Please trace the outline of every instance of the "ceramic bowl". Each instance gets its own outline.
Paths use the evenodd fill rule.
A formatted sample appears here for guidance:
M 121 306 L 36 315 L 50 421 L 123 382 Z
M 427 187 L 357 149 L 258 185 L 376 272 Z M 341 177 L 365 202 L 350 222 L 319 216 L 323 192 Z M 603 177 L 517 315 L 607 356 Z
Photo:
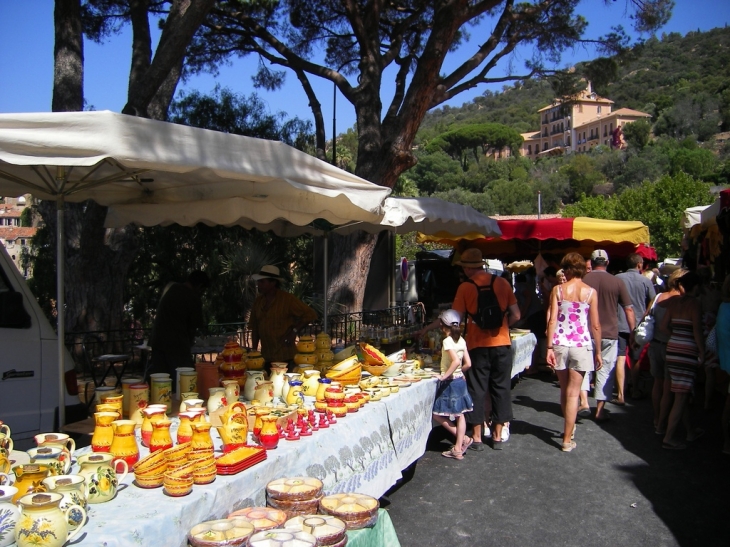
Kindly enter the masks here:
M 192 474 L 195 468 L 195 462 L 187 462 L 186 464 L 178 468 L 172 470 L 168 470 L 165 474 L 165 476 L 177 479 L 186 479 L 192 476 Z
M 199 469 L 194 470 L 193 475 L 193 479 L 195 484 L 208 484 L 214 481 L 217 475 L 217 468 L 215 464 Z
M 248 545 L 249 538 L 254 534 L 255 530 L 254 526 L 245 520 L 236 518 L 236 519 L 215 520 L 206 522 L 199 524 L 192 528 L 188 534 L 188 542 L 193 547 L 240 547 Z
M 194 465 L 194 469 L 199 469 L 211 465 L 215 465 L 215 458 L 214 454 L 210 454 L 210 455 L 200 458 L 194 460 L 190 460 Z
M 328 405 L 327 409 L 333 413 L 337 418 L 344 417 L 347 413 L 347 408 L 344 404 L 340 404 L 338 405 Z
M 364 370 L 375 376 L 380 376 L 388 370 L 389 366 L 384 364 L 379 365 L 369 364 L 363 364 L 362 367 Z
M 156 451 L 141 459 L 136 463 L 134 469 L 136 474 L 146 474 L 153 473 L 151 474 L 159 473 L 162 467 L 163 472 L 167 466 L 167 460 L 163 451 Z
M 298 352 L 302 353 L 306 353 L 308 354 L 314 352 L 316 348 L 314 340 L 311 336 L 302 336 L 296 344 L 296 348 Z
M 167 482 L 167 478 L 166 476 L 163 485 L 164 491 L 170 496 L 175 497 L 179 497 L 187 495 L 192 491 L 193 486 L 194 482 L 192 478 L 185 483 L 173 484 Z
M 189 441 L 172 447 L 165 450 L 164 451 L 165 458 L 170 462 L 182 459 L 186 459 L 187 455 L 192 449 L 192 445 Z
M 384 376 L 389 377 L 397 376 L 403 370 L 404 364 L 403 362 L 396 362 L 386 368 L 385 372 L 383 374 Z
M 149 489 L 153 488 L 157 488 L 163 486 L 164 478 L 164 473 L 156 475 L 141 475 L 135 474 L 135 481 L 138 487 Z
M 315 410 L 319 412 L 324 412 L 327 408 L 327 402 L 325 401 L 315 401 L 314 406 Z

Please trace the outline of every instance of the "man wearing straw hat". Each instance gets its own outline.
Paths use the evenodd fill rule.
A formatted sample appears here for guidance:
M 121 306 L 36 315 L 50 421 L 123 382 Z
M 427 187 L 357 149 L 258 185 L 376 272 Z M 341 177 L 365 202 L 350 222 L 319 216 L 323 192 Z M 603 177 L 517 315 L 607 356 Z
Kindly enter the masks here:
M 261 342 L 261 352 L 267 364 L 274 362 L 287 362 L 289 366 L 293 366 L 293 359 L 296 352 L 295 341 L 299 332 L 310 323 L 317 319 L 317 313 L 311 308 L 289 293 L 281 289 L 280 285 L 283 280 L 278 267 L 271 265 L 267 265 L 262 267 L 259 273 L 251 276 L 257 283 L 258 295 L 253 304 L 249 322 L 252 333 L 252 343 L 254 350 Z
M 485 271 L 483 267 L 483 258 L 480 249 L 471 248 L 464 251 L 456 264 L 462 267 L 468 280 L 459 285 L 452 307 L 462 315 L 466 314 L 466 339 L 472 366 L 467 375 L 469 391 L 474 403 L 474 411 L 466 414 L 467 422 L 473 426 L 472 441 L 467 443 L 470 450 L 483 450 L 482 437 L 482 425 L 485 419 L 485 399 L 488 394 L 491 399 L 493 429 L 492 434 L 493 449 L 498 450 L 502 448 L 503 440 L 502 430 L 505 424 L 512 420 L 511 394 L 511 379 L 512 359 L 509 326 L 520 320 L 520 311 L 516 298 L 508 281 Z M 500 308 L 504 312 L 501 327 L 493 329 L 480 329 L 471 316 L 477 313 L 479 288 L 491 285 L 493 280 L 492 286 Z

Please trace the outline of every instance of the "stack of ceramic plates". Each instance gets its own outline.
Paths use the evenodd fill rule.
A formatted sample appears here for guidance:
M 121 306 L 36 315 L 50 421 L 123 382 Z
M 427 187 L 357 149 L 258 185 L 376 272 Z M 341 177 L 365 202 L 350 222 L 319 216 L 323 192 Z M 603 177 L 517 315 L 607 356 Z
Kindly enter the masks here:
M 347 529 L 358 529 L 373 525 L 377 522 L 379 504 L 378 500 L 370 496 L 357 493 L 341 493 L 323 497 L 320 503 L 320 511 L 325 514 L 331 515 L 345 522 Z
M 277 479 L 269 482 L 266 487 L 268 505 L 286 512 L 289 518 L 316 513 L 319 507 L 319 503 L 322 498 L 323 483 L 318 479 L 311 477 L 291 477 Z
M 281 527 L 287 519 L 286 513 L 280 510 L 268 507 L 249 507 L 234 512 L 228 515 L 228 519 L 244 518 L 254 526 L 256 532 L 268 530 Z
M 314 535 L 317 539 L 317 547 L 344 547 L 347 542 L 347 538 L 346 534 L 347 530 L 345 523 L 335 517 L 324 515 L 313 514 L 311 515 L 304 515 L 295 517 L 287 521 L 284 528 L 290 530 L 303 531 Z
M 193 547 L 244 547 L 248 545 L 248 540 L 255 532 L 254 526 L 243 519 L 235 519 L 229 520 L 225 519 L 203 522 L 193 527 L 188 534 L 188 542 Z
M 216 463 L 217 474 L 222 475 L 231 475 L 236 474 L 266 459 L 266 449 L 256 446 L 244 446 L 217 458 Z

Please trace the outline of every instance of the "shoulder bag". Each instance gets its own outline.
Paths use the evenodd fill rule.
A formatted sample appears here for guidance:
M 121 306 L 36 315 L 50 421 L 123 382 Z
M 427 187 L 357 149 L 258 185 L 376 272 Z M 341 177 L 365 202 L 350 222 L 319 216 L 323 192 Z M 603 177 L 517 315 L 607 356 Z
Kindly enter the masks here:
M 652 302 L 649 312 L 634 329 L 634 340 L 637 345 L 642 346 L 648 343 L 652 340 L 654 335 L 655 321 L 653 314 L 653 309 L 659 296 L 657 296 Z

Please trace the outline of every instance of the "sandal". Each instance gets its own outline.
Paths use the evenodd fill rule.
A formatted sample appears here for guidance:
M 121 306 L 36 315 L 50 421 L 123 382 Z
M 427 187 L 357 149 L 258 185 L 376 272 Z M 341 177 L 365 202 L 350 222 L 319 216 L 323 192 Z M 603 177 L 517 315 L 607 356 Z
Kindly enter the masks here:
M 705 430 L 701 428 L 695 428 L 691 436 L 688 436 L 686 439 L 687 442 L 694 442 L 705 434 Z
M 446 451 L 442 452 L 442 456 L 449 458 L 460 460 L 463 460 L 463 455 L 461 451 L 456 451 L 454 446 L 452 448 Z
M 461 446 L 461 451 L 462 453 L 466 450 L 472 445 L 474 441 L 471 437 L 465 436 Z
M 568 442 L 570 443 L 562 443 L 561 451 L 565 452 L 569 452 L 576 448 L 577 444 L 573 441 Z
M 571 441 L 574 440 L 577 426 L 575 423 L 571 434 Z

